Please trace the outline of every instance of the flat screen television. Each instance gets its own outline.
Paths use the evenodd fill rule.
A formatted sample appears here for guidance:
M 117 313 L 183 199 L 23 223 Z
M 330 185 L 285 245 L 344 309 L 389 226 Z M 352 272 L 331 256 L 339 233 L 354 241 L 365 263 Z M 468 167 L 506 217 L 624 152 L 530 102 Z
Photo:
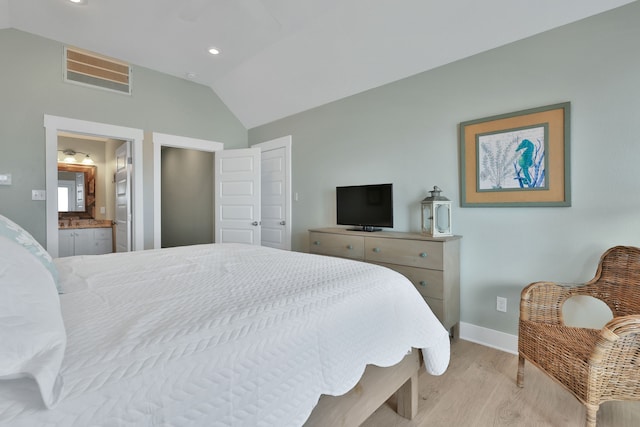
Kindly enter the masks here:
M 393 228 L 393 197 L 392 184 L 387 184 L 364 185 L 352 186 L 342 186 L 336 187 L 337 225 L 343 225 L 358 226 L 348 230 L 369 231 L 378 231 L 382 228 Z

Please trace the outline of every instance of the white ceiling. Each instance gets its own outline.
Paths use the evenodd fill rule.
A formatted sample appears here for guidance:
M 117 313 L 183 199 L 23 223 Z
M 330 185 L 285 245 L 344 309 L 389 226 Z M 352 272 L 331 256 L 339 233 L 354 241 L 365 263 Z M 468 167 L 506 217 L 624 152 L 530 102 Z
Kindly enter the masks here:
M 194 81 L 210 86 L 246 127 L 250 128 L 357 93 L 632 2 L 628 0 L 218 0 L 89 0 L 87 5 L 75 5 L 66 0 L 0 0 L 0 28 L 11 27 L 183 78 L 189 73 L 195 73 Z M 206 52 L 211 45 L 220 48 L 221 55 L 212 56 Z

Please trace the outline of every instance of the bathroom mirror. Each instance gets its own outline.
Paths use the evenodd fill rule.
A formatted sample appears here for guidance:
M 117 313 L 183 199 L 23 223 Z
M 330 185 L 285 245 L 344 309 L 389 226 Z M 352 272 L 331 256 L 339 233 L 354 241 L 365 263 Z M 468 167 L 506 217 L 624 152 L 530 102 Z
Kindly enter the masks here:
M 95 182 L 96 166 L 78 165 L 74 164 L 58 163 L 58 209 L 59 219 L 70 218 L 95 219 Z

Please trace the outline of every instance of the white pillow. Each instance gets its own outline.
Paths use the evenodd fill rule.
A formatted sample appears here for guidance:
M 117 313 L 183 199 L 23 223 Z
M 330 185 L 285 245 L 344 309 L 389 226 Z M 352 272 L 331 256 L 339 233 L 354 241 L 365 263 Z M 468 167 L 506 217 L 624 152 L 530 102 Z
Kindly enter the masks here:
M 33 377 L 38 384 L 43 401 L 48 408 L 53 407 L 59 398 L 62 384 L 59 372 L 66 345 L 66 335 L 60 307 L 60 301 L 50 273 L 40 261 L 25 247 L 6 237 L 0 235 L 0 380 L 27 377 Z
M 60 291 L 58 284 L 58 273 L 50 255 L 33 237 L 33 236 L 16 223 L 0 214 L 0 235 L 12 240 L 26 248 L 30 252 L 48 269 L 53 278 L 56 287 Z

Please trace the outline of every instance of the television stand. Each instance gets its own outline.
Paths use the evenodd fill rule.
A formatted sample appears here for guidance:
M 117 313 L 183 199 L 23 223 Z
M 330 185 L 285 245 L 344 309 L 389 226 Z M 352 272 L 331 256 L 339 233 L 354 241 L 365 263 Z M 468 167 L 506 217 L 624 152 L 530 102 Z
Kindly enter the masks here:
M 360 227 L 346 229 L 349 231 L 354 231 L 371 232 L 382 231 L 382 228 L 376 228 L 372 226 L 362 226 Z

